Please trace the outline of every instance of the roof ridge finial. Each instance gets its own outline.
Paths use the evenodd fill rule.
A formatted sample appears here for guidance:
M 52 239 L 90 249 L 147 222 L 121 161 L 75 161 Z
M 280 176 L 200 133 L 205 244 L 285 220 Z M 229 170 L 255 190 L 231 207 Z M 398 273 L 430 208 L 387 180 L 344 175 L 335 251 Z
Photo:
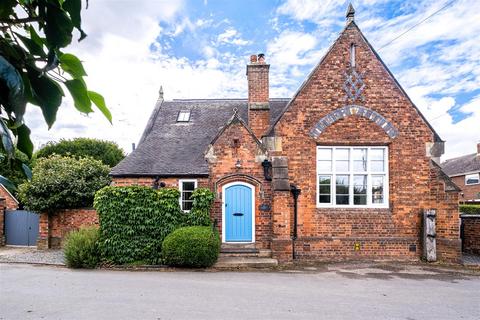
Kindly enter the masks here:
M 161 84 L 158 94 L 159 93 L 158 101 L 159 100 L 164 100 L 164 96 L 163 87 Z
M 347 25 L 351 22 L 355 21 L 354 20 L 355 12 L 355 10 L 351 2 L 350 2 L 347 9 L 346 15 Z

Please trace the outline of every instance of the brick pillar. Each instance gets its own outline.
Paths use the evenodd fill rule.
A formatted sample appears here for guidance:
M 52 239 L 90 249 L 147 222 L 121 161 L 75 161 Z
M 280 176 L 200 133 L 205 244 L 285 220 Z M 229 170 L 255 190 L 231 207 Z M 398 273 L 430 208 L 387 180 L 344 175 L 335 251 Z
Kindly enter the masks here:
M 5 244 L 5 217 L 6 201 L 4 198 L 0 198 L 0 246 L 4 246 Z
M 283 263 L 292 261 L 292 245 L 291 232 L 292 228 L 290 219 L 292 207 L 292 197 L 289 191 L 275 191 L 273 198 L 272 216 L 273 224 L 272 249 L 272 256 Z
M 248 123 L 257 138 L 260 139 L 266 132 L 269 127 L 270 116 L 269 95 L 269 65 L 265 63 L 264 56 L 262 53 L 257 56 L 253 54 L 250 59 L 250 64 L 247 65 L 248 95 Z
M 45 212 L 40 214 L 39 221 L 39 235 L 37 241 L 37 249 L 46 250 L 44 249 L 49 249 L 50 245 L 50 218 L 49 214 Z

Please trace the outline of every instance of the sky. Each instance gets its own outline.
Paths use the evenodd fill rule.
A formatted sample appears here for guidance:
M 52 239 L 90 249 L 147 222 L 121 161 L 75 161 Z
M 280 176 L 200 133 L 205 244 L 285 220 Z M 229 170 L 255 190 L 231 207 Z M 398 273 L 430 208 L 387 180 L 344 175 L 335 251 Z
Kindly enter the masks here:
M 243 98 L 247 96 L 245 66 L 251 54 L 264 53 L 270 66 L 270 97 L 291 97 L 338 36 L 345 24 L 345 12 L 349 1 L 337 0 L 141 0 L 90 0 L 88 9 L 83 11 L 83 28 L 89 37 L 79 43 L 75 41 L 66 51 L 76 54 L 83 62 L 88 74 L 86 80 L 90 89 L 102 93 L 113 115 L 113 126 L 97 111 L 86 116 L 77 112 L 68 96 L 59 110 L 56 123 L 49 131 L 39 109 L 35 107 L 28 108 L 26 122 L 32 130 L 32 137 L 36 148 L 49 141 L 79 137 L 89 137 L 115 141 L 128 153 L 138 141 L 157 100 L 159 88 L 163 86 L 165 99 L 190 98 Z M 455 0 L 446 8 L 391 43 L 395 38 L 453 0 L 354 0 L 353 4 L 356 10 L 355 21 L 410 97 L 446 143 L 443 160 L 462 155 L 476 152 L 476 143 L 480 141 L 480 0 Z

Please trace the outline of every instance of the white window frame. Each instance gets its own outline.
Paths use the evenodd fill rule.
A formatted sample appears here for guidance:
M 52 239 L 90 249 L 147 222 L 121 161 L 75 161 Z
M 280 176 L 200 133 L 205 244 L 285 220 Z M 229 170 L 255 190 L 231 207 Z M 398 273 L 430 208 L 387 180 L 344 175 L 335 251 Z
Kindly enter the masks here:
M 183 183 L 186 182 L 193 182 L 194 184 L 194 190 L 197 189 L 198 185 L 198 183 L 197 179 L 179 179 L 179 186 L 178 188 L 180 192 L 179 202 L 181 210 L 184 212 L 190 212 L 190 210 L 183 210 L 183 208 L 182 204 L 184 200 L 183 197 Z
M 180 110 L 177 116 L 177 122 L 189 122 L 190 120 L 191 115 L 191 111 L 189 110 Z
M 387 146 L 317 146 L 316 163 L 316 170 L 317 174 L 316 181 L 316 202 L 317 208 L 350 208 L 354 209 L 375 208 L 389 208 L 389 155 Z M 336 174 L 341 175 L 349 175 L 349 205 L 339 205 L 335 204 L 336 194 Z M 367 205 L 357 205 L 353 204 L 354 190 L 354 175 L 367 175 Z M 380 175 L 384 176 L 384 196 L 384 203 L 380 204 L 372 203 L 372 176 L 376 175 Z M 352 157 L 353 153 L 353 149 L 358 149 L 360 148 L 364 148 L 368 149 L 367 154 L 367 170 L 364 172 L 353 172 L 353 161 Z M 336 172 L 335 161 L 335 149 L 349 149 L 349 172 Z M 370 149 L 384 149 L 384 171 L 380 172 L 372 172 L 370 166 Z M 320 203 L 319 194 L 319 175 L 331 175 L 330 192 L 330 203 Z M 332 150 L 331 172 L 320 171 L 318 164 L 319 159 L 317 151 L 321 149 L 328 149 Z
M 466 174 L 465 177 L 465 185 L 475 185 L 480 184 L 480 173 L 473 173 L 471 174 Z M 476 176 L 479 182 L 475 183 L 467 183 L 468 177 L 471 176 L 469 177 L 474 176 Z

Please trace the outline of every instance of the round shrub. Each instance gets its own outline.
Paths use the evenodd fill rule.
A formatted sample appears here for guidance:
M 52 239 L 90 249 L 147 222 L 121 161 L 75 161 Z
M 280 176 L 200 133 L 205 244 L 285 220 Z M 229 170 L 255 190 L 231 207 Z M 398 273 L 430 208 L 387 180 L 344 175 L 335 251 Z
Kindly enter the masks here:
M 27 209 L 38 212 L 53 211 L 57 209 L 88 207 L 92 207 L 95 192 L 104 187 L 110 183 L 109 173 L 110 169 L 100 161 L 92 158 L 85 158 L 77 159 L 55 155 L 48 158 L 38 159 L 33 171 L 32 180 L 25 183 L 19 186 L 19 199 L 24 204 Z
M 99 229 L 96 227 L 83 227 L 78 230 L 70 232 L 66 237 L 64 245 L 64 253 L 67 266 L 71 268 L 94 268 L 98 265 L 100 254 L 98 249 Z
M 211 227 L 198 226 L 180 228 L 174 231 L 165 238 L 162 245 L 162 252 L 165 263 L 172 266 L 191 267 L 207 267 L 211 266 L 217 261 L 220 250 L 220 239 L 217 231 L 213 231 Z

